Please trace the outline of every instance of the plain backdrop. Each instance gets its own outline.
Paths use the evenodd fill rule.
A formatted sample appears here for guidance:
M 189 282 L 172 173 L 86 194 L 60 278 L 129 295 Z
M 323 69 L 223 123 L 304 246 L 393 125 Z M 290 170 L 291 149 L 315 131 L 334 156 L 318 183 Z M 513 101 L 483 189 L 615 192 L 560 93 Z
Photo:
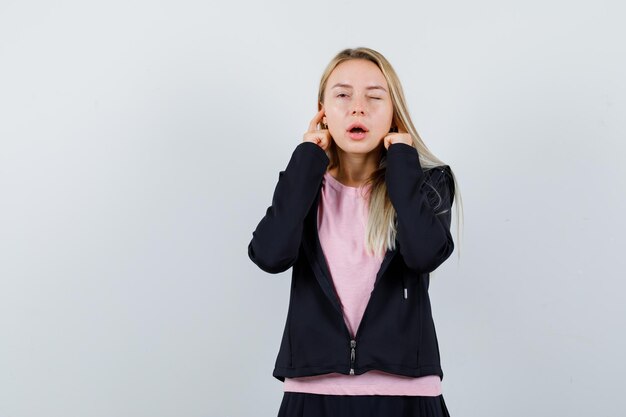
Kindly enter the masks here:
M 432 276 L 431 297 L 442 357 L 444 397 L 454 417 L 624 416 L 625 289 L 626 77 L 624 2 L 571 0 L 404 2 L 359 0 L 302 2 L 256 1 L 4 1 L 0 1 L 0 417 L 166 417 L 231 417 L 276 416 L 282 395 L 282 384 L 271 376 L 286 318 L 291 272 L 267 275 L 248 260 L 247 244 L 270 203 L 276 182 L 316 111 L 317 86 L 323 69 L 336 52 L 346 47 L 367 46 L 381 51 L 400 75 L 416 127 L 429 148 L 456 171 L 464 207 L 464 225 L 454 253 Z

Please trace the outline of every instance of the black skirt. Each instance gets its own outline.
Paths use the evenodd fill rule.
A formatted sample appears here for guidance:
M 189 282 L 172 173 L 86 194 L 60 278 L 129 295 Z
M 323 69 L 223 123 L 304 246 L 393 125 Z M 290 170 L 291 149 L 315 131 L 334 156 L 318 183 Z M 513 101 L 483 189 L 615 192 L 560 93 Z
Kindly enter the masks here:
M 442 395 L 436 396 L 369 395 L 329 395 L 295 392 L 284 392 L 282 401 L 277 417 L 450 417 Z

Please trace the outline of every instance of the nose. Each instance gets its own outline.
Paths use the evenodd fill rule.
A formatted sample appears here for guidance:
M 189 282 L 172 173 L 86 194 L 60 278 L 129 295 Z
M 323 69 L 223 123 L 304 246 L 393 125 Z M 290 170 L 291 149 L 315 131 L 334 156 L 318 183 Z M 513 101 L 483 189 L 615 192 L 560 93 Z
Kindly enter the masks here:
M 352 111 L 352 115 L 355 116 L 363 116 L 365 113 L 365 109 L 361 100 L 357 99 L 353 101 Z

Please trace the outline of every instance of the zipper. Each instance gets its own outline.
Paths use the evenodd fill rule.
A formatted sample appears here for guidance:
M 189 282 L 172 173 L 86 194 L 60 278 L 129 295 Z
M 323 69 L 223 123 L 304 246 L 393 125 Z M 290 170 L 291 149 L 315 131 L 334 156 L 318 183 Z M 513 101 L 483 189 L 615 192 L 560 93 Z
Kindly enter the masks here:
M 378 284 L 378 278 L 375 282 L 374 288 L 372 289 L 372 293 L 358 327 L 355 332 L 354 336 L 352 336 L 348 328 L 342 315 L 343 326 L 350 340 L 350 368 L 349 375 L 355 375 L 354 368 L 356 349 L 357 342 L 358 336 L 360 332 L 361 327 L 365 321 L 369 308 L 370 310 L 371 297 L 376 288 Z M 386 254 L 385 259 L 384 257 L 383 262 L 387 261 L 387 256 L 390 254 Z M 404 274 L 403 276 L 403 283 L 404 281 Z M 406 288 L 405 291 L 406 294 Z
M 355 356 L 356 340 L 352 339 L 351 341 L 350 339 L 350 346 L 351 350 L 350 355 L 350 375 L 354 375 L 354 368 Z
M 408 291 L 407 286 L 405 281 L 405 277 L 403 273 L 402 275 L 402 278 L 403 294 L 404 299 L 408 299 Z
M 349 375 L 355 375 L 354 367 L 355 359 L 355 353 L 357 343 L 356 340 L 359 328 L 354 336 L 354 339 L 350 338 L 350 366 Z M 402 278 L 403 293 L 404 299 L 408 299 L 408 292 L 407 287 L 405 281 L 404 274 Z M 361 320 L 361 324 L 365 317 L 365 313 Z M 350 332 L 348 331 L 348 335 L 351 337 Z M 344 327 L 348 330 L 347 326 Z M 359 327 L 360 329 L 360 324 Z

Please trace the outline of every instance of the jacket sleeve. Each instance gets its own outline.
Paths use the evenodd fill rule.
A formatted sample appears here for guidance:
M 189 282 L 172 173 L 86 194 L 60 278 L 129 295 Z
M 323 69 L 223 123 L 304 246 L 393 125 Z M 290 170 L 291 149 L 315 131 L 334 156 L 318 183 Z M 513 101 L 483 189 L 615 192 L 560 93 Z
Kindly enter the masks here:
M 454 249 L 454 245 L 450 230 L 452 205 L 454 197 L 454 183 L 449 165 L 434 168 L 425 173 L 420 166 L 417 149 L 404 143 L 396 143 L 389 146 L 387 154 L 386 183 L 389 197 L 397 213 L 397 239 L 400 253 L 408 267 L 421 273 L 431 273 L 450 256 Z
M 272 203 L 252 234 L 252 238 L 248 246 L 248 254 L 250 259 L 263 270 L 269 273 L 280 273 L 291 267 L 296 261 L 299 251 L 304 225 L 304 220 L 316 196 L 329 161 L 328 157 L 322 148 L 311 142 L 302 142 L 295 149 L 285 170 L 280 172 L 278 182 L 274 191 Z

